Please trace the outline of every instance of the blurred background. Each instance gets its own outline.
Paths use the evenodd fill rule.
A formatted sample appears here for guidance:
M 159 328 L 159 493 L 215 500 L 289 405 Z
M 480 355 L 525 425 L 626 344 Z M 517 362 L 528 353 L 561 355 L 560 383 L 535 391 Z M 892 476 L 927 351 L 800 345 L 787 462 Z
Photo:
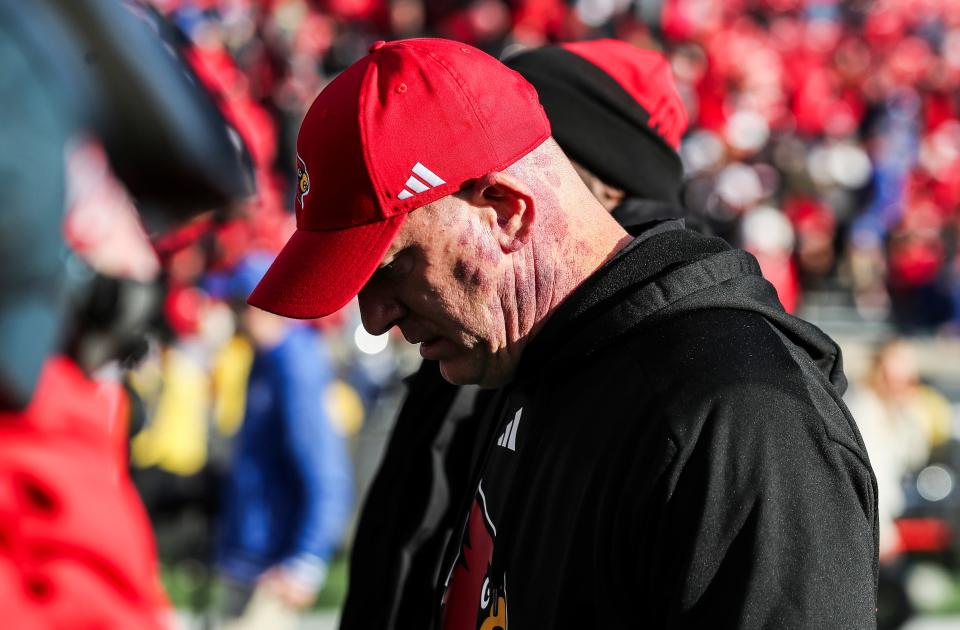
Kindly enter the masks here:
M 97 380 L 118 384 L 125 400 L 129 468 L 155 532 L 164 587 L 187 627 L 206 627 L 231 593 L 227 575 L 259 570 L 254 560 L 232 553 L 244 531 L 257 531 L 278 480 L 269 471 L 278 456 L 293 458 L 309 471 L 317 498 L 311 528 L 314 546 L 296 568 L 319 593 L 305 627 L 332 628 L 344 593 L 353 520 L 382 453 L 404 391 L 403 379 L 416 370 L 420 357 L 399 338 L 365 334 L 354 304 L 326 320 L 294 326 L 248 310 L 242 300 L 294 227 L 292 207 L 296 176 L 294 143 L 301 119 L 316 93 L 378 40 L 434 35 L 465 41 L 499 57 L 548 43 L 610 36 L 667 54 L 691 121 L 680 149 L 686 176 L 683 198 L 693 221 L 756 255 L 787 309 L 815 323 L 840 342 L 851 387 L 847 399 L 866 441 L 881 489 L 881 627 L 960 627 L 960 295 L 960 2 L 954 0 L 730 0 L 722 3 L 703 0 L 156 0 L 131 4 L 164 19 L 179 60 L 214 102 L 249 182 L 181 215 L 169 211 L 151 221 L 152 196 L 125 169 L 107 134 L 80 123 L 66 144 L 63 233 L 70 252 L 61 259 L 71 275 L 88 281 L 70 321 L 102 322 L 102 311 L 140 313 L 129 335 L 106 351 L 101 337 L 60 333 L 60 343 Z M 305 421 L 289 430 L 313 447 L 282 451 L 264 428 L 273 400 L 287 401 Z M 309 353 L 282 351 L 290 334 L 308 342 Z M 3 135 L 3 161 L 17 161 L 18 143 Z M 153 185 L 169 192 L 181 185 L 157 170 Z M 136 84 L 111 88 L 140 106 Z M 246 467 L 268 471 L 254 479 L 237 472 Z

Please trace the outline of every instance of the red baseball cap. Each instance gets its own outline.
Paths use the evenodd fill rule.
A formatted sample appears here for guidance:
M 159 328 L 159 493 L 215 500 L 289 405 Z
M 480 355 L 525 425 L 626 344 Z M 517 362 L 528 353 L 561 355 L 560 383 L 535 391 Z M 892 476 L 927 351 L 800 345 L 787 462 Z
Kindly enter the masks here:
M 298 181 L 295 202 L 297 229 L 250 296 L 247 303 L 282 316 L 315 319 L 335 312 L 357 294 L 372 275 L 409 212 L 460 190 L 465 183 L 493 170 L 501 170 L 533 150 L 550 136 L 550 127 L 533 87 L 515 72 L 476 48 L 454 41 L 426 38 L 373 43 L 369 54 L 349 67 L 320 93 L 307 113 L 297 140 Z

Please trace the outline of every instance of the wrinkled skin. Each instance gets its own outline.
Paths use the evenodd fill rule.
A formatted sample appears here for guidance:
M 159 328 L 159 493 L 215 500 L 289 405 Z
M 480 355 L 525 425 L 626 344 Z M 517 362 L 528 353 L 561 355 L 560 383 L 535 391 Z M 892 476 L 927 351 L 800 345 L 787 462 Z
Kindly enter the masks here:
M 411 212 L 384 258 L 383 263 L 361 292 L 359 296 L 364 325 L 374 334 L 382 333 L 396 324 L 410 343 L 422 343 L 421 353 L 425 358 L 439 360 L 444 377 L 455 384 L 492 383 L 510 360 L 510 340 L 501 314 L 503 307 L 498 278 L 503 256 L 490 228 L 481 224 L 482 217 L 466 204 L 447 198 Z
M 464 190 L 410 212 L 375 272 L 358 296 L 364 327 L 378 335 L 397 325 L 409 343 L 421 343 L 421 355 L 439 361 L 442 374 L 451 383 L 499 387 L 510 380 L 527 342 L 561 301 L 630 239 L 586 189 L 558 147 L 551 140 L 503 172 L 491 172 L 468 185 Z

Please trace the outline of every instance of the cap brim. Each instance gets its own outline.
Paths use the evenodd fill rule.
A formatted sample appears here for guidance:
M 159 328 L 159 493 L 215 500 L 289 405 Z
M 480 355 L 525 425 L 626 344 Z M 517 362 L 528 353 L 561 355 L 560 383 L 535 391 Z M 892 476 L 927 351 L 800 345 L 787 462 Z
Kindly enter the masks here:
M 357 295 L 374 272 L 407 215 L 400 214 L 383 221 L 339 230 L 323 231 L 296 230 L 248 298 L 248 304 L 282 316 L 300 319 L 313 319 L 332 314 L 341 308 Z

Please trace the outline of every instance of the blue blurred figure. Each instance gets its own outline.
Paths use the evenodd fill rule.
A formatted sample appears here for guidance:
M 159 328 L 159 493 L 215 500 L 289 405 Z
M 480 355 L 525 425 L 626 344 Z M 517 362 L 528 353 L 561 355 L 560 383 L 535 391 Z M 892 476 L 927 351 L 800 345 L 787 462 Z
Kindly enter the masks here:
M 282 628 L 296 625 L 299 611 L 312 604 L 325 579 L 327 564 L 339 544 L 350 513 L 353 491 L 352 470 L 342 437 L 334 430 L 324 404 L 325 392 L 335 376 L 325 341 L 316 329 L 246 306 L 244 300 L 268 268 L 273 257 L 265 254 L 248 254 L 229 278 L 228 291 L 237 313 L 240 331 L 254 346 L 254 357 L 249 377 L 244 418 L 235 440 L 232 462 L 225 483 L 224 502 L 217 545 L 217 562 L 227 587 L 223 613 L 230 628 Z

